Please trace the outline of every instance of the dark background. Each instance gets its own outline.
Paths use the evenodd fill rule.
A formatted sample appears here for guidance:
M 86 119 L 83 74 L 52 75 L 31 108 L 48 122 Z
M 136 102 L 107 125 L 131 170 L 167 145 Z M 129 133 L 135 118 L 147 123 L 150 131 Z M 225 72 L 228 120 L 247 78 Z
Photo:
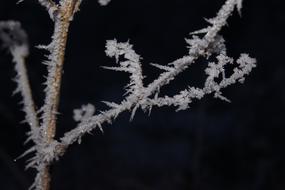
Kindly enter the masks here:
M 124 113 L 110 126 L 104 126 L 104 135 L 97 129 L 90 135 L 85 136 L 81 145 L 73 145 L 62 159 L 54 165 L 52 172 L 52 189 L 61 190 L 105 190 L 109 189 L 120 190 L 182 190 L 186 189 L 199 190 L 263 190 L 267 189 L 274 190 L 285 189 L 285 105 L 284 26 L 285 22 L 284 5 L 281 0 L 245 0 L 242 19 L 235 13 L 229 21 L 229 26 L 222 31 L 227 42 L 229 55 L 237 58 L 240 53 L 246 52 L 258 60 L 257 66 L 246 80 L 244 85 L 237 84 L 225 90 L 225 95 L 232 100 L 230 104 L 209 96 L 192 104 L 189 110 L 178 112 L 173 108 L 154 108 L 150 116 L 139 111 L 132 122 L 129 122 L 130 113 Z M 97 110 L 107 109 L 100 101 L 104 100 L 120 102 L 129 75 L 101 69 L 102 65 L 112 66 L 115 62 L 104 55 L 105 40 L 117 38 L 119 42 L 130 40 L 136 50 L 143 58 L 143 66 L 146 84 L 157 77 L 160 71 L 149 66 L 150 62 L 165 64 L 187 54 L 185 39 L 189 32 L 205 27 L 207 23 L 202 19 L 213 17 L 223 3 L 223 0 L 113 0 L 108 7 L 100 7 L 95 0 L 84 0 L 80 10 L 72 24 L 67 48 L 61 95 L 60 112 L 58 123 L 58 136 L 77 125 L 72 119 L 72 110 L 90 102 L 96 105 Z M 23 145 L 28 127 L 20 123 L 24 117 L 19 104 L 21 97 L 11 95 L 16 85 L 11 79 L 15 76 L 10 56 L 3 48 L 0 52 L 0 190 L 27 189 L 33 180 L 34 170 L 24 171 L 26 157 L 17 161 L 13 161 L 31 145 Z M 45 10 L 33 0 L 28 0 L 17 6 L 15 0 L 0 0 L 0 20 L 19 20 L 28 33 L 31 49 L 31 54 L 27 65 L 35 99 L 38 105 L 42 105 L 44 76 L 46 72 L 45 66 L 41 64 L 45 52 L 34 47 L 39 44 L 49 44 L 53 26 Z M 205 61 L 201 60 L 181 75 L 176 80 L 162 90 L 162 94 L 174 94 L 190 85 L 201 85 L 204 78 Z

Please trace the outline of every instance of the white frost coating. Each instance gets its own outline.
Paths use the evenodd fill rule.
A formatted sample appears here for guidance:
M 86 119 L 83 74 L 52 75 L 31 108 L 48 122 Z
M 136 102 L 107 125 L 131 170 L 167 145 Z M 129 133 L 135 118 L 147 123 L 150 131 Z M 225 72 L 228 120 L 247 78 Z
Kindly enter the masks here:
M 48 75 L 46 78 L 46 82 L 44 83 L 46 86 L 45 91 L 45 95 L 46 93 L 44 104 L 41 108 L 42 109 L 39 110 L 43 112 L 42 117 L 41 115 L 42 119 L 41 130 L 42 136 L 46 136 L 48 128 L 48 125 L 51 119 L 52 111 L 53 105 L 54 107 L 53 97 L 55 97 L 57 92 L 57 87 L 53 84 L 55 84 L 56 72 L 58 66 L 58 61 L 60 58 L 60 48 L 64 45 L 62 41 L 61 42 L 61 37 L 62 31 L 66 28 L 63 28 L 63 25 L 61 21 L 56 21 L 55 24 L 54 34 L 52 37 L 52 41 L 47 47 L 48 51 L 50 51 L 50 55 L 48 57 L 49 60 L 44 62 L 47 66 L 48 71 Z
M 66 133 L 58 143 L 67 148 L 71 144 L 75 142 L 85 134 L 91 132 L 94 128 L 99 127 L 106 122 L 110 123 L 121 113 L 128 110 L 132 111 L 131 119 L 138 108 L 150 110 L 152 106 L 163 106 L 168 105 L 178 106 L 178 110 L 187 109 L 193 99 L 201 99 L 205 94 L 214 93 L 214 97 L 228 101 L 222 94 L 220 90 L 236 82 L 243 82 L 245 77 L 255 66 L 256 60 L 251 58 L 246 54 L 241 54 L 240 58 L 236 61 L 237 65 L 234 69 L 234 73 L 228 78 L 226 78 L 224 68 L 225 64 L 233 64 L 233 59 L 226 56 L 226 49 L 224 39 L 218 34 L 223 26 L 227 24 L 227 20 L 231 15 L 236 7 L 240 12 L 242 0 L 227 0 L 215 17 L 207 20 L 210 26 L 192 33 L 195 34 L 205 34 L 204 37 L 193 36 L 186 42 L 190 45 L 189 50 L 189 54 L 170 63 L 166 67 L 165 65 L 151 64 L 164 71 L 160 76 L 151 83 L 145 87 L 142 82 L 143 76 L 139 56 L 132 50 L 132 46 L 128 43 L 119 43 L 115 40 L 107 41 L 106 50 L 106 54 L 111 57 L 115 57 L 120 66 L 118 67 L 104 67 L 117 71 L 123 71 L 131 74 L 131 81 L 128 86 L 128 96 L 119 104 L 107 102 L 111 106 L 109 110 L 100 113 L 89 118 L 88 122 L 81 123 L 74 129 Z M 174 96 L 175 97 L 159 97 L 159 93 L 160 89 L 174 79 L 179 74 L 189 67 L 198 57 L 208 57 L 212 55 L 217 55 L 217 63 L 209 63 L 208 67 L 205 71 L 208 76 L 202 89 L 194 87 L 190 87 Z M 119 56 L 123 56 L 128 61 L 119 62 Z M 222 80 L 219 82 L 213 81 L 222 74 Z
M 29 53 L 29 49 L 27 39 L 27 35 L 25 31 L 21 28 L 21 24 L 19 22 L 11 21 L 7 21 L 5 22 L 0 22 L 0 40 L 3 41 L 3 45 L 9 49 L 13 57 L 13 61 L 15 64 L 15 70 L 17 74 L 15 80 L 17 87 L 14 93 L 21 93 L 23 100 L 22 102 L 23 106 L 23 110 L 25 113 L 25 120 L 30 126 L 30 131 L 28 134 L 28 140 L 32 140 L 36 143 L 39 143 L 40 139 L 39 138 L 39 125 L 31 90 L 29 80 L 27 74 L 25 63 L 25 59 Z M 28 151 L 25 153 L 29 153 L 29 149 Z
M 172 97 L 164 96 L 166 97 L 156 97 L 152 99 L 148 99 L 146 105 L 147 107 L 156 106 L 160 107 L 163 106 L 178 106 L 177 111 L 184 110 L 189 108 L 189 104 L 191 103 L 193 99 L 200 99 L 207 94 L 214 93 L 214 97 L 219 98 L 226 101 L 230 101 L 222 95 L 221 89 L 225 88 L 230 85 L 238 82 L 242 83 L 245 79 L 245 76 L 251 72 L 252 68 L 256 67 L 255 63 L 257 63 L 255 59 L 251 58 L 246 54 L 241 54 L 239 59 L 236 62 L 237 66 L 234 68 L 233 73 L 230 77 L 226 78 L 224 68 L 226 64 L 233 64 L 233 60 L 225 55 L 221 54 L 217 56 L 217 63 L 209 63 L 209 65 L 206 69 L 205 72 L 208 76 L 204 84 L 204 88 L 189 87 L 185 90 L 182 91 L 178 94 Z M 218 76 L 222 77 L 221 81 L 217 82 Z
M 76 109 L 72 112 L 74 112 L 73 119 L 78 122 L 80 122 L 88 120 L 95 112 L 95 107 L 91 104 L 86 104 L 88 105 L 84 105 L 80 108 L 82 109 Z
M 30 126 L 31 130 L 28 134 L 29 135 L 28 140 L 32 140 L 36 143 L 40 143 L 39 130 L 39 125 L 34 103 L 33 99 L 32 98 L 32 93 L 29 84 L 29 80 L 27 76 L 27 73 L 25 65 L 25 60 L 24 62 L 25 57 L 23 56 L 27 50 L 25 49 L 28 47 L 23 46 L 19 46 L 11 50 L 12 56 L 13 54 L 13 60 L 15 64 L 16 62 L 15 68 L 17 75 L 15 81 L 17 82 L 18 86 L 14 92 L 17 93 L 17 92 L 21 93 L 21 94 L 23 98 L 23 111 L 26 113 L 25 120 Z
M 127 94 L 132 94 L 138 96 L 141 94 L 143 89 L 144 89 L 143 84 L 143 78 L 140 60 L 141 60 L 140 55 L 136 54 L 132 47 L 128 42 L 124 43 L 119 43 L 115 40 L 108 40 L 106 44 L 106 55 L 110 57 L 115 57 L 117 63 L 119 62 L 120 67 L 103 67 L 103 68 L 117 71 L 121 71 L 126 72 L 131 74 L 130 78 L 130 82 L 127 86 Z M 120 62 L 119 61 L 119 56 L 122 56 L 123 54 L 125 61 Z
M 44 104 L 41 108 L 42 114 L 41 132 L 43 137 L 47 137 L 48 132 L 50 123 L 55 122 L 52 120 L 56 120 L 57 108 L 58 101 L 57 99 L 59 94 L 60 86 L 61 71 L 63 66 L 65 46 L 66 46 L 67 35 L 69 28 L 70 21 L 72 20 L 75 13 L 79 10 L 79 6 L 82 1 L 80 0 L 62 0 L 58 3 L 60 4 L 61 11 L 56 14 L 55 20 L 54 33 L 52 37 L 52 41 L 49 45 L 45 46 L 39 46 L 49 51 L 48 60 L 43 63 L 47 65 L 48 74 L 46 78 L 45 87 L 46 85 L 45 92 L 45 97 Z M 70 11 L 72 8 L 72 12 L 65 13 L 65 11 Z M 66 18 L 68 13 L 69 18 Z
M 27 74 L 25 63 L 25 59 L 28 55 L 28 49 L 27 36 L 25 32 L 21 27 L 20 23 L 13 21 L 8 21 L 6 22 L 0 22 L 0 38 L 4 43 L 4 47 L 6 46 L 10 51 L 13 57 L 13 61 L 15 64 L 15 68 L 17 75 L 15 80 L 17 83 L 17 88 L 14 93 L 21 93 L 23 100 L 23 110 L 25 113 L 25 118 L 26 122 L 30 124 L 30 131 L 27 133 L 28 137 L 27 141 L 31 140 L 34 142 L 34 146 L 25 151 L 19 158 L 35 152 L 35 155 L 28 160 L 27 159 L 26 169 L 32 167 L 36 168 L 41 174 L 40 163 L 40 156 L 39 152 L 44 151 L 42 144 L 42 139 L 40 135 L 40 131 L 38 119 L 35 109 L 35 107 Z M 40 189 L 40 183 L 34 183 L 34 186 L 30 187 L 32 188 Z M 55 159 L 56 155 L 52 155 L 50 158 Z M 36 180 L 39 179 L 39 174 L 37 174 Z M 50 155 L 46 153 L 40 155 Z M 48 149 L 53 148 L 51 145 Z
M 240 16 L 241 16 L 241 12 L 243 0 L 237 0 L 237 8 Z
M 101 6 L 105 6 L 110 3 L 111 0 L 98 0 L 98 2 Z

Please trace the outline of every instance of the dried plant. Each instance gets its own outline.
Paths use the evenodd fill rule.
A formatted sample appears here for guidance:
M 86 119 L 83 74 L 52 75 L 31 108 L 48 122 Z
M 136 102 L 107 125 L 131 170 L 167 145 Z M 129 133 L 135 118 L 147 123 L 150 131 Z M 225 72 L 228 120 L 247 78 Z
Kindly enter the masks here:
M 34 145 L 22 155 L 33 154 L 30 160 L 28 160 L 26 168 L 36 168 L 37 174 L 31 189 L 44 190 L 50 189 L 50 183 L 51 177 L 49 171 L 51 164 L 62 156 L 65 152 L 67 148 L 75 142 L 80 142 L 83 136 L 98 127 L 101 131 L 104 123 L 112 123 L 123 111 L 131 111 L 131 121 L 139 108 L 150 113 L 153 106 L 175 106 L 177 111 L 188 109 L 190 103 L 195 99 L 200 99 L 209 94 L 213 94 L 215 98 L 219 98 L 226 101 L 230 101 L 223 96 L 221 90 L 226 87 L 237 82 L 243 83 L 246 75 L 248 75 L 255 66 L 256 60 L 244 53 L 236 60 L 227 56 L 225 41 L 220 34 L 222 27 L 226 25 L 228 19 L 232 14 L 235 8 L 241 13 L 242 4 L 242 0 L 227 0 L 215 17 L 205 20 L 210 24 L 206 28 L 190 33 L 191 38 L 186 39 L 189 49 L 189 53 L 183 57 L 165 65 L 151 64 L 162 71 L 158 78 L 145 85 L 143 81 L 144 77 L 141 62 L 142 58 L 133 50 L 133 46 L 128 42 L 122 43 L 115 40 L 108 40 L 106 44 L 106 55 L 116 59 L 116 66 L 110 67 L 104 66 L 105 69 L 126 72 L 130 75 L 130 81 L 127 86 L 126 97 L 119 103 L 105 101 L 104 102 L 110 109 L 96 113 L 95 107 L 92 104 L 84 105 L 79 109 L 74 109 L 74 120 L 78 123 L 76 127 L 70 131 L 66 132 L 62 138 L 55 139 L 60 88 L 62 71 L 68 34 L 69 26 L 75 14 L 79 9 L 81 0 L 61 0 L 57 3 L 51 0 L 38 0 L 39 3 L 46 8 L 51 18 L 54 22 L 54 32 L 52 37 L 52 41 L 48 46 L 40 45 L 39 47 L 48 51 L 48 60 L 43 62 L 47 66 L 48 74 L 45 84 L 45 96 L 44 105 L 36 111 L 25 66 L 25 59 L 28 55 L 28 42 L 26 33 L 21 27 L 20 23 L 13 21 L 0 22 L 0 38 L 5 46 L 9 49 L 13 57 L 17 74 L 16 81 L 18 86 L 15 92 L 20 92 L 23 98 L 23 110 L 26 115 L 26 121 L 30 126 L 27 141 L 33 141 Z M 174 80 L 176 76 L 183 72 L 199 58 L 203 58 L 207 60 L 210 56 L 214 56 L 217 62 L 209 62 L 205 71 L 206 79 L 202 88 L 195 87 L 191 86 L 173 96 L 159 96 L 160 89 Z M 225 66 L 230 63 L 234 68 L 231 75 L 227 78 Z M 100 5 L 107 5 L 111 0 L 99 0 Z

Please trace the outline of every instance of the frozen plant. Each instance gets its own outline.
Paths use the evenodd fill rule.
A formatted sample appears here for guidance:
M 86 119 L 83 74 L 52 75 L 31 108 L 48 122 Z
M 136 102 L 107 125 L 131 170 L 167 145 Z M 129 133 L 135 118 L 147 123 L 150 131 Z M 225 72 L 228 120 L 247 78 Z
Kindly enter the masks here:
M 44 104 L 36 111 L 25 66 L 25 59 L 28 55 L 28 42 L 26 33 L 21 27 L 20 23 L 13 21 L 0 22 L 0 38 L 4 46 L 8 48 L 13 57 L 13 61 L 15 64 L 17 88 L 15 92 L 20 92 L 23 97 L 23 110 L 26 115 L 26 122 L 30 125 L 30 129 L 28 133 L 28 141 L 33 141 L 34 145 L 22 155 L 32 154 L 32 158 L 28 160 L 26 168 L 34 168 L 38 171 L 31 189 L 42 190 L 49 190 L 51 177 L 49 172 L 51 164 L 60 158 L 65 152 L 67 148 L 75 142 L 81 142 L 82 137 L 96 128 L 102 129 L 103 124 L 107 123 L 111 124 L 123 111 L 131 111 L 131 121 L 137 110 L 141 109 L 150 113 L 153 106 L 172 106 L 176 107 L 176 111 L 187 109 L 194 99 L 200 99 L 209 94 L 213 94 L 214 97 L 222 100 L 229 101 L 222 93 L 222 89 L 237 82 L 243 83 L 246 77 L 256 65 L 256 60 L 252 58 L 246 53 L 242 53 L 237 60 L 227 56 L 225 41 L 220 34 L 221 28 L 227 24 L 227 19 L 233 14 L 235 7 L 241 15 L 242 0 L 227 0 L 214 18 L 207 19 L 209 26 L 198 31 L 190 33 L 191 37 L 186 40 L 189 50 L 188 54 L 170 63 L 162 65 L 156 64 L 151 65 L 162 71 L 159 77 L 148 84 L 143 83 L 144 76 L 141 64 L 142 58 L 134 50 L 132 45 L 128 42 L 121 43 L 116 40 L 107 40 L 106 45 L 106 55 L 116 60 L 116 64 L 112 67 L 104 66 L 105 69 L 129 73 L 130 81 L 127 87 L 126 95 L 122 101 L 118 103 L 105 101 L 104 103 L 110 108 L 107 110 L 98 112 L 92 104 L 84 105 L 79 109 L 74 109 L 74 120 L 78 123 L 75 128 L 67 132 L 60 139 L 55 139 L 60 86 L 69 26 L 75 14 L 79 9 L 81 0 L 61 0 L 57 3 L 51 0 L 38 0 L 39 3 L 46 8 L 51 18 L 54 22 L 54 31 L 51 44 L 45 45 L 40 45 L 39 47 L 48 51 L 48 60 L 42 62 L 47 66 L 48 74 L 45 84 L 45 97 Z M 160 89 L 172 81 L 181 73 L 194 63 L 197 59 L 202 57 L 207 60 L 211 56 L 215 58 L 216 62 L 209 62 L 205 72 L 206 77 L 203 88 L 192 86 L 187 87 L 173 96 L 160 96 Z M 229 63 L 234 68 L 231 75 L 227 77 L 225 67 Z M 111 0 L 99 0 L 100 5 L 107 5 Z

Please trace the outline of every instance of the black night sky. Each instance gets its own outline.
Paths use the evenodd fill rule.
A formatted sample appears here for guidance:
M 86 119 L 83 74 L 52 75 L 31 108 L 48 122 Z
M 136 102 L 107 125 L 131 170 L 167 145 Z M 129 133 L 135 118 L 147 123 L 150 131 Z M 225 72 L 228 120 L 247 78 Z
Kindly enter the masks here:
M 245 0 L 241 19 L 237 12 L 229 19 L 228 26 L 221 31 L 227 42 L 228 54 L 235 58 L 245 52 L 258 59 L 257 66 L 247 78 L 244 84 L 236 84 L 224 90 L 224 95 L 233 102 L 224 102 L 210 95 L 198 101 L 193 102 L 189 110 L 178 112 L 172 107 L 154 108 L 150 116 L 139 110 L 133 121 L 129 123 L 130 113 L 124 113 L 111 125 L 105 125 L 103 135 L 98 129 L 83 138 L 81 145 L 73 145 L 62 159 L 55 163 L 52 169 L 52 190 L 61 190 L 204 190 L 285 190 L 285 68 L 284 64 L 285 24 L 284 4 L 282 0 Z M 149 65 L 149 63 L 166 64 L 187 54 L 186 44 L 184 38 L 189 37 L 188 33 L 208 26 L 204 19 L 213 17 L 225 0 L 113 0 L 107 7 L 100 7 L 96 0 L 83 0 L 80 12 L 76 15 L 71 27 L 63 76 L 57 133 L 58 137 L 77 125 L 72 118 L 73 110 L 84 104 L 91 103 L 95 105 L 97 110 L 107 109 L 102 100 L 120 102 L 123 98 L 124 88 L 128 81 L 128 74 L 103 69 L 99 66 L 111 66 L 115 64 L 115 60 L 106 57 L 104 52 L 106 40 L 115 38 L 119 41 L 131 41 L 137 53 L 141 55 L 146 85 L 158 76 L 160 71 Z M 24 118 L 20 104 L 21 96 L 11 94 L 16 86 L 12 79 L 16 74 L 9 54 L 3 47 L 0 51 L 0 190 L 17 190 L 28 189 L 34 178 L 34 169 L 25 171 L 24 166 L 29 156 L 13 161 L 32 144 L 23 145 L 28 126 L 20 123 Z M 0 20 L 19 20 L 28 34 L 31 50 L 27 65 L 32 86 L 34 98 L 39 108 L 43 103 L 43 85 L 46 68 L 41 62 L 45 59 L 45 52 L 34 47 L 40 44 L 48 44 L 53 31 L 53 24 L 45 10 L 34 0 L 27 0 L 16 6 L 17 0 L 0 0 Z M 163 94 L 173 95 L 191 85 L 201 85 L 205 79 L 204 70 L 206 61 L 201 59 L 160 92 Z

